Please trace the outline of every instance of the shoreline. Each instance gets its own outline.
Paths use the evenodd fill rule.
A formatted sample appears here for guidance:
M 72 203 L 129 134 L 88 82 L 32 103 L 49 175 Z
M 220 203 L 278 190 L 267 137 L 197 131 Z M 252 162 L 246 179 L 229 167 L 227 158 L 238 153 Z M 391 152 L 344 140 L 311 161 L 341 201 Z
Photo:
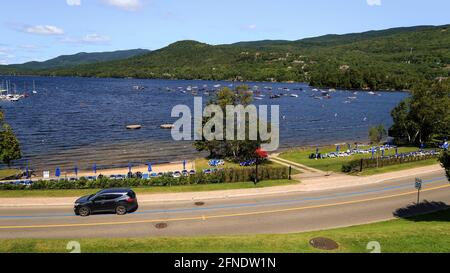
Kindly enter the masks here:
M 317 86 L 309 85 L 311 84 L 307 82 L 291 81 L 262 81 L 250 80 L 240 81 L 221 79 L 222 80 L 199 79 L 181 79 L 177 78 L 175 79 L 153 78 L 147 78 L 125 77 L 105 77 L 93 76 L 61 75 L 57 76 L 47 75 L 25 74 L 18 74 L 10 75 L 0 74 L 0 77 L 35 77 L 58 78 L 66 78 L 89 79 L 98 79 L 121 80 L 145 80 L 168 81 L 205 81 L 214 83 L 217 82 L 240 83 L 253 83 L 276 84 L 300 84 L 305 85 L 311 88 L 326 89 L 336 89 L 336 91 L 347 91 L 352 92 L 356 91 L 363 92 L 378 92 L 382 93 L 397 92 L 401 92 L 410 93 L 412 90 L 403 90 L 389 89 L 385 90 L 381 89 L 363 89 L 351 88 L 349 89 L 341 87 Z
M 78 175 L 75 175 L 74 168 L 60 168 L 61 172 L 60 178 L 66 178 L 85 177 L 102 175 L 106 176 L 115 175 L 127 175 L 129 171 L 127 166 L 123 165 L 119 167 L 113 167 L 119 165 L 109 164 L 105 167 L 97 166 L 97 174 L 94 173 L 93 169 L 78 169 Z M 168 172 L 183 171 L 183 165 L 182 161 L 166 161 L 158 160 L 152 162 L 152 173 Z M 316 145 L 304 145 L 300 146 L 294 145 L 287 147 L 280 148 L 276 151 L 268 153 L 271 154 L 278 154 L 290 151 L 315 149 Z M 186 156 L 186 170 L 196 170 L 195 160 L 205 158 L 193 155 L 191 156 Z M 343 140 L 336 143 L 328 142 L 320 143 L 318 148 L 327 148 L 338 145 L 345 145 L 349 143 L 354 145 L 355 141 L 345 141 Z M 43 179 L 43 171 L 50 171 L 50 179 L 57 178 L 53 175 L 56 170 L 51 168 L 39 169 L 34 170 L 37 175 L 32 179 Z M 143 173 L 148 173 L 148 165 L 144 164 L 136 164 L 132 166 L 132 173 L 140 172 Z M 361 142 L 356 143 L 363 145 L 367 143 Z M 17 169 L 22 170 L 22 167 Z

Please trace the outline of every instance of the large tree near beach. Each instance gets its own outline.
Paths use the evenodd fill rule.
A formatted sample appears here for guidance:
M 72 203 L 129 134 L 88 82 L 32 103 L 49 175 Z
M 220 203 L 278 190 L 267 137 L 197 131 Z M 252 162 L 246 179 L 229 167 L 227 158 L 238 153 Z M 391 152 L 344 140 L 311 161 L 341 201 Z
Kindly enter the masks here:
M 445 169 L 448 180 L 450 181 L 450 152 L 447 150 L 443 152 L 440 159 L 442 167 Z
M 252 159 L 256 157 L 255 153 L 262 143 L 259 139 L 259 134 L 258 136 L 258 140 L 226 140 L 228 139 L 220 140 L 209 140 L 203 139 L 194 143 L 194 147 L 199 151 L 209 151 L 209 158 L 215 158 L 228 159 L 236 162 L 242 160 Z M 223 113 L 226 113 L 226 106 L 230 105 L 234 106 L 238 105 L 247 106 L 251 104 L 254 99 L 247 86 L 243 85 L 244 86 L 239 86 L 234 90 L 226 87 L 215 94 L 210 100 L 208 104 L 218 105 L 222 109 Z M 249 123 L 254 121 L 249 121 L 246 116 L 246 132 L 249 125 Z M 203 125 L 204 125 L 212 118 L 203 118 Z M 226 122 L 224 119 L 223 124 L 223 131 L 226 132 Z
M 0 109 L 0 123 L 1 127 L 0 132 L 0 161 L 6 164 L 10 167 L 13 161 L 21 158 L 22 156 L 19 142 L 12 129 L 10 125 L 7 124 L 4 120 L 4 116 L 2 111 Z
M 425 82 L 415 87 L 412 91 L 411 96 L 400 103 L 391 113 L 395 124 L 390 129 L 390 135 L 395 138 L 396 142 L 402 144 L 418 144 L 424 142 L 428 142 L 434 139 L 443 139 L 448 137 L 450 133 L 450 80 Z

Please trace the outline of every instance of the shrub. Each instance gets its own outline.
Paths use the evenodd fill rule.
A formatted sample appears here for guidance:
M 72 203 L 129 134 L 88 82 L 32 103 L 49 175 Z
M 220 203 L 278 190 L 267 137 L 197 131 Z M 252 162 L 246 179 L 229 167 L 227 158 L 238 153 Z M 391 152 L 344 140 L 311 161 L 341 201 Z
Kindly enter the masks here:
M 342 167 L 341 171 L 345 173 L 352 173 L 361 171 L 361 161 L 359 160 L 354 160 L 342 165 Z
M 448 180 L 450 181 L 450 152 L 448 151 L 444 151 L 441 156 L 440 159 L 442 166 L 445 169 Z
M 55 181 L 47 181 L 43 180 L 34 182 L 31 186 L 7 184 L 0 184 L 0 190 L 21 190 L 30 189 L 34 190 L 53 189 L 97 189 L 123 187 L 140 187 L 163 186 L 170 186 L 185 185 L 230 183 L 243 182 L 253 182 L 255 179 L 255 167 L 251 168 L 236 169 L 232 168 L 226 169 L 221 169 L 207 175 L 201 173 L 187 177 L 175 178 L 169 175 L 166 175 L 145 180 L 135 177 L 122 180 L 112 180 L 106 177 L 100 176 L 95 180 L 88 180 L 83 177 L 76 181 L 63 180 Z M 258 180 L 275 180 L 288 178 L 288 168 L 284 167 L 258 167 Z

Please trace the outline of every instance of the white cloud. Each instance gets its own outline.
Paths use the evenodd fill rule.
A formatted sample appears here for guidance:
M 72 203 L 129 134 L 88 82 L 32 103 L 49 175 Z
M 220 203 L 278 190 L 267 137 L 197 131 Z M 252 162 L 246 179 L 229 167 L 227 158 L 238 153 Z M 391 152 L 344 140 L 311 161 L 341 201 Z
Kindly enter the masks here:
M 367 0 L 367 4 L 370 6 L 381 6 L 382 4 L 381 0 Z
M 109 43 L 111 39 L 107 36 L 102 35 L 95 33 L 93 34 L 89 34 L 83 37 L 79 38 L 67 37 L 62 40 L 62 42 L 68 43 L 79 44 L 104 44 Z
M 67 5 L 72 6 L 80 6 L 81 4 L 81 0 L 66 0 Z
M 104 0 L 105 3 L 109 5 L 117 7 L 123 9 L 131 11 L 135 11 L 139 9 L 141 6 L 142 5 L 141 0 Z
M 28 33 L 43 35 L 62 35 L 64 34 L 64 30 L 55 26 L 47 25 L 36 25 L 38 26 L 33 26 L 25 27 L 24 31 Z

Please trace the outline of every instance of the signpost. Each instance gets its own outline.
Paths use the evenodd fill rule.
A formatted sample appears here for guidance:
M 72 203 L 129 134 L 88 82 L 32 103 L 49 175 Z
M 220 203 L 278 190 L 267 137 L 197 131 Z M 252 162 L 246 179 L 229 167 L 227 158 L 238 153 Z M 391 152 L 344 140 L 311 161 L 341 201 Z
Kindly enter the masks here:
M 420 203 L 420 192 L 422 188 L 423 182 L 423 180 L 419 178 L 416 178 L 415 183 L 415 187 L 418 191 L 417 205 L 418 204 Z

